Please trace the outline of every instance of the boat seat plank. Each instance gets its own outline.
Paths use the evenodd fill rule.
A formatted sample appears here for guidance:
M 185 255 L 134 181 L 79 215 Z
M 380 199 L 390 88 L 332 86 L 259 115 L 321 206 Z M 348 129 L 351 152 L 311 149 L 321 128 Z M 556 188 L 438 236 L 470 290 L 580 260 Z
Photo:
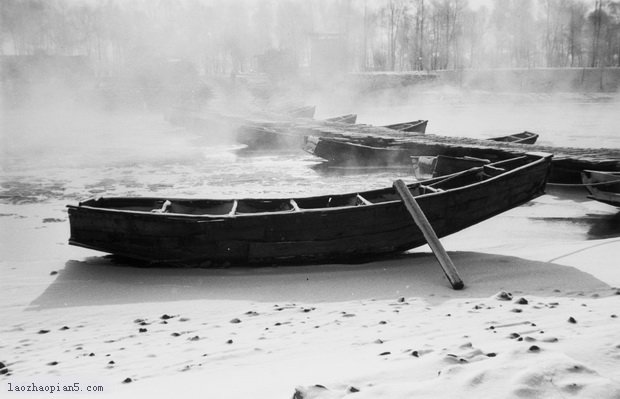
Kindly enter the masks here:
M 435 178 L 432 182 L 429 182 L 425 184 L 426 187 L 430 187 L 439 188 L 436 186 L 441 186 L 441 188 L 445 190 L 465 184 L 470 184 L 481 179 L 477 177 L 481 172 L 481 167 L 476 167 L 460 172 L 458 172 L 452 175 Z
M 231 210 L 229 213 L 230 216 L 232 216 L 236 214 L 237 209 L 238 205 L 238 201 L 236 200 L 234 200 L 233 203 Z
M 443 192 L 444 190 L 439 188 L 433 187 L 432 186 L 420 185 L 420 189 L 421 188 L 425 190 L 425 193 L 432 193 Z
M 505 172 L 507 170 L 506 169 L 489 165 L 484 165 L 483 167 L 483 171 L 485 175 L 493 177 L 501 174 Z
M 372 202 L 368 201 L 367 199 L 363 197 L 359 194 L 358 193 L 356 197 L 357 199 L 358 205 L 372 205 Z
M 165 213 L 169 211 L 169 210 L 172 205 L 171 201 L 167 200 L 165 200 L 162 205 L 161 208 L 157 208 L 150 211 L 153 213 Z
M 348 195 L 339 195 L 330 197 L 327 203 L 327 207 L 335 207 L 354 206 L 359 205 L 357 197 L 357 194 L 352 194 Z

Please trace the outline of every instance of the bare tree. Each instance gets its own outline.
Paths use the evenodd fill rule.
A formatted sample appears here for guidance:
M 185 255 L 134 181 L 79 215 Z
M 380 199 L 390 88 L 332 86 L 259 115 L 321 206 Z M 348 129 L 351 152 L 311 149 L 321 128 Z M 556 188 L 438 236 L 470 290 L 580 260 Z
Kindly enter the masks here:
M 569 65 L 572 67 L 578 66 L 583 64 L 583 41 L 584 29 L 586 21 L 585 17 L 586 13 L 586 6 L 580 1 L 572 0 L 569 5 L 570 9 L 570 19 L 568 31 L 568 49 Z
M 423 70 L 425 65 L 425 16 L 425 0 L 416 0 L 415 25 L 415 47 L 413 53 L 415 57 L 415 69 L 419 70 Z
M 608 16 L 606 42 L 607 44 L 605 48 L 606 58 L 606 65 L 613 66 L 620 66 L 620 1 L 614 1 L 607 4 L 608 12 Z
M 592 28 L 591 53 L 591 58 L 590 67 L 595 67 L 599 61 L 599 52 L 601 31 L 603 20 L 602 0 L 595 0 L 595 10 L 590 14 L 588 18 Z
M 391 70 L 395 70 L 397 49 L 397 40 L 399 31 L 402 27 L 405 11 L 406 13 L 406 5 L 404 0 L 388 0 L 386 11 L 388 35 L 388 58 L 389 62 L 388 67 Z

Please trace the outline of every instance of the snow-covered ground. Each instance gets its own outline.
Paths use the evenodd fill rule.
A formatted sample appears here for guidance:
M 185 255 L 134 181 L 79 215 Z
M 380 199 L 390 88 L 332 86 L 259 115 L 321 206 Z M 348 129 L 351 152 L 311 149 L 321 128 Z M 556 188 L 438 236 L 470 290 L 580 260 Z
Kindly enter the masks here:
M 250 268 L 206 269 L 144 268 L 118 263 L 100 253 L 67 245 L 68 222 L 64 205 L 92 195 L 275 196 L 350 191 L 390 185 L 395 178 L 408 177 L 406 172 L 386 172 L 375 175 L 325 176 L 308 167 L 317 161 L 302 153 L 242 157 L 231 150 L 232 142 L 179 130 L 157 115 L 91 115 L 79 120 L 59 112 L 48 117 L 7 114 L 3 119 L 0 221 L 0 362 L 5 366 L 0 377 L 2 397 L 116 397 L 291 398 L 523 398 L 620 398 L 620 273 L 617 257 L 620 252 L 620 218 L 617 208 L 587 200 L 585 189 L 549 189 L 546 196 L 442 240 L 465 282 L 466 289 L 453 292 L 427 247 L 372 263 Z M 511 112 L 523 114 L 523 130 L 537 131 L 550 144 L 567 145 L 558 132 L 584 118 L 576 111 L 559 119 L 557 132 L 547 134 L 528 125 L 546 116 L 548 103 L 537 108 L 529 103 L 525 109 L 516 104 Z M 578 145 L 592 146 L 591 136 L 604 129 L 597 146 L 617 146 L 619 136 L 609 136 L 618 114 L 609 114 L 609 103 L 601 103 L 599 122 Z M 427 118 L 441 127 L 441 120 L 415 113 L 413 104 L 389 115 L 393 122 Z M 458 125 L 458 113 L 447 110 L 452 125 Z M 47 389 L 38 393 L 16 391 L 23 387 Z M 323 111 L 326 117 L 349 111 L 330 109 Z M 81 392 L 61 392 L 77 382 Z M 479 115 L 494 108 L 477 105 Z M 566 136 L 579 137 L 579 125 Z M 479 133 L 487 120 L 471 127 Z

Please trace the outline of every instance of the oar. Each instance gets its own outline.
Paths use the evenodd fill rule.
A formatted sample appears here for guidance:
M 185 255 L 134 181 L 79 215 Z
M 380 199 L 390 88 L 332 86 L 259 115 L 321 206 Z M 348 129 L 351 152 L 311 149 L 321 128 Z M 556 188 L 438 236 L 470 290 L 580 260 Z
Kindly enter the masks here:
M 444 248 L 440 242 L 436 234 L 422 210 L 404 182 L 399 179 L 392 184 L 402 199 L 405 206 L 418 227 L 422 232 L 426 240 L 440 264 L 453 289 L 458 290 L 463 288 L 464 284 L 455 267 Z

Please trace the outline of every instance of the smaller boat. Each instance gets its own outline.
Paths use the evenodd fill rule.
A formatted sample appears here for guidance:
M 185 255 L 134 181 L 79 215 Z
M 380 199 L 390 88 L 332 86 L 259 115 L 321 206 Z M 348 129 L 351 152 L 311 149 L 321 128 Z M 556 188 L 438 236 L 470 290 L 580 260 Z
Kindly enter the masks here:
M 301 107 L 289 108 L 282 111 L 282 113 L 291 117 L 300 118 L 313 118 L 316 110 L 316 106 L 303 106 Z
M 487 159 L 494 162 L 512 157 L 518 152 L 511 153 L 500 149 L 468 146 L 454 147 L 444 147 L 440 144 L 424 142 L 416 142 L 412 143 L 391 138 L 372 137 L 346 138 L 306 136 L 304 140 L 303 149 L 333 165 L 360 166 L 364 167 L 377 166 L 383 167 L 406 166 L 410 167 L 412 163 L 411 156 L 432 156 L 443 155 L 451 157 Z
M 303 136 L 292 133 L 283 132 L 266 126 L 260 126 L 244 125 L 237 129 L 236 136 L 236 142 L 247 146 L 245 150 L 259 150 L 292 149 L 297 149 L 301 147 L 303 143 Z
M 398 131 L 405 132 L 425 133 L 428 122 L 428 120 L 418 120 L 414 121 L 406 122 L 394 124 L 382 126 L 383 127 Z
M 382 138 L 366 137 L 354 141 L 348 138 L 305 136 L 304 140 L 303 149 L 307 152 L 325 160 L 333 165 L 341 165 L 363 167 L 378 166 L 380 167 L 402 165 L 407 166 L 411 165 L 411 156 L 417 154 L 412 154 L 408 151 L 399 147 L 388 146 L 384 143 L 374 143 L 375 140 L 384 140 L 389 144 L 391 140 L 386 140 Z
M 487 140 L 502 142 L 508 142 L 522 144 L 534 144 L 537 140 L 539 136 L 538 134 L 526 131 L 525 132 L 504 136 L 490 138 Z
M 581 172 L 582 178 L 582 182 L 590 193 L 591 194 L 587 197 L 613 206 L 620 207 L 620 172 L 619 172 L 585 170 Z
M 351 124 L 355 124 L 357 119 L 357 114 L 346 114 L 348 115 L 344 115 L 325 119 L 325 121 L 330 122 L 342 123 Z

